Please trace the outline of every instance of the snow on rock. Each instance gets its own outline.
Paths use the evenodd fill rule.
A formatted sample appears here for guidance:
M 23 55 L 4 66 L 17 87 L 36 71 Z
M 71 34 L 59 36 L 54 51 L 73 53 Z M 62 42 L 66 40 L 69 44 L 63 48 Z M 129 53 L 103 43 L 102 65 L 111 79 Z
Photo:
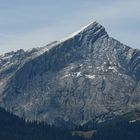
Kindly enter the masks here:
M 67 74 L 63 76 L 62 79 L 66 78 L 70 76 L 70 74 Z
M 136 84 L 140 79 L 139 73 L 140 51 L 132 50 L 132 52 L 128 52 L 130 48 L 122 44 L 118 41 L 109 37 L 103 27 L 95 22 L 88 25 L 72 35 L 70 37 L 45 47 L 34 49 L 28 52 L 19 52 L 20 55 L 15 55 L 16 52 L 8 54 L 7 56 L 14 55 L 7 61 L 3 60 L 0 55 L 0 82 L 4 82 L 4 84 L 0 83 L 1 87 L 0 94 L 2 98 L 0 99 L 2 105 L 13 113 L 21 117 L 28 119 L 43 121 L 47 121 L 48 124 L 53 124 L 60 125 L 60 119 L 63 126 L 64 124 L 63 120 L 67 119 L 71 120 L 71 124 L 78 125 L 94 120 L 97 122 L 101 122 L 114 117 L 114 112 L 119 115 L 124 114 L 132 110 L 135 104 L 136 109 L 140 107 L 139 103 L 140 99 L 140 91 L 139 84 Z M 3 69 L 4 64 L 10 65 L 9 63 L 15 66 L 10 69 L 10 67 L 1 72 L 1 68 Z M 42 55 L 42 58 L 37 56 Z M 61 41 L 66 41 L 65 43 Z M 24 111 L 24 116 L 22 111 Z
M 77 72 L 77 76 L 76 77 L 82 76 L 81 73 L 82 72 Z
M 85 75 L 86 77 L 90 79 L 94 79 L 95 77 L 95 75 Z
M 108 68 L 109 70 L 113 70 L 113 72 L 117 72 L 117 69 L 113 66 L 109 66 Z
M 129 123 L 135 123 L 136 121 L 137 120 L 133 120 L 129 121 Z
M 89 29 L 93 29 L 96 28 L 97 29 L 94 33 L 94 34 L 98 34 L 103 28 L 104 30 L 104 27 L 95 21 L 96 22 L 92 22 L 87 25 L 83 27 L 79 30 L 71 34 L 67 37 L 62 39 L 58 42 L 58 44 L 66 41 L 67 40 L 71 39 L 72 38 L 73 38 L 79 34 L 89 30 Z

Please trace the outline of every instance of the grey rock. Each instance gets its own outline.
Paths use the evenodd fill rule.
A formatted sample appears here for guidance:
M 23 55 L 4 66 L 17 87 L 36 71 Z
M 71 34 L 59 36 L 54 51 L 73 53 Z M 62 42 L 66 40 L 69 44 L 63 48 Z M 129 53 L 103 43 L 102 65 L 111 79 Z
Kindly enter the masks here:
M 0 56 L 0 106 L 19 116 L 29 120 L 34 120 L 45 121 L 50 124 L 61 125 L 68 124 L 79 125 L 83 125 L 94 119 L 98 122 L 106 121 L 109 118 L 113 118 L 119 115 L 122 115 L 135 109 L 139 109 L 140 105 L 140 51 L 129 47 L 110 37 L 105 30 L 105 28 L 95 21 L 75 34 L 64 40 L 59 42 L 55 42 L 44 47 L 27 51 L 21 50 L 17 52 L 13 52 Z

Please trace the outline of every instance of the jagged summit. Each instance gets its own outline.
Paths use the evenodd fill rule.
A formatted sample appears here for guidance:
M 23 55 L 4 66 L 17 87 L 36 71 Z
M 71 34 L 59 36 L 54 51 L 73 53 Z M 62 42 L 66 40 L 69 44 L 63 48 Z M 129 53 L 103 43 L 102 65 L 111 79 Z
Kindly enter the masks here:
M 17 115 L 26 119 L 33 120 L 45 121 L 50 124 L 61 125 L 83 125 L 93 120 L 97 122 L 101 122 L 140 108 L 140 51 L 131 48 L 108 36 L 105 28 L 96 22 L 93 22 L 67 38 L 57 42 L 54 42 L 41 49 L 33 50 L 25 53 L 21 53 L 24 57 L 19 58 L 12 54 L 10 57 L 5 56 L 1 58 L 0 81 L 0 106 L 3 107 Z M 10 64 L 14 63 L 14 65 Z
M 52 42 L 43 47 L 41 47 L 29 49 L 26 51 L 25 51 L 22 49 L 16 51 L 12 51 L 1 55 L 0 53 L 0 59 L 2 59 L 2 58 L 16 54 L 16 55 L 19 54 L 19 56 L 21 55 L 19 53 L 23 53 L 21 54 L 22 56 L 25 53 L 31 53 L 29 54 L 37 52 L 44 52 L 49 50 L 47 49 L 53 48 L 51 47 L 56 46 L 70 39 L 74 38 L 78 36 L 84 36 L 86 35 L 91 36 L 92 39 L 94 36 L 102 37 L 100 36 L 107 37 L 108 37 L 108 35 L 105 29 L 102 25 L 95 21 L 94 21 L 83 27 L 79 30 L 71 34 L 65 38 L 61 39 L 62 40 Z M 43 53 L 39 53 L 41 54 Z
M 94 21 L 95 22 L 92 22 L 87 25 L 83 27 L 79 30 L 73 33 L 67 37 L 63 39 L 61 39 L 59 43 L 61 43 L 67 40 L 75 37 L 76 36 L 88 34 L 91 35 L 98 35 L 96 34 L 100 35 L 99 34 L 106 36 L 108 36 L 107 32 L 106 32 L 104 27 L 100 24 L 98 22 Z

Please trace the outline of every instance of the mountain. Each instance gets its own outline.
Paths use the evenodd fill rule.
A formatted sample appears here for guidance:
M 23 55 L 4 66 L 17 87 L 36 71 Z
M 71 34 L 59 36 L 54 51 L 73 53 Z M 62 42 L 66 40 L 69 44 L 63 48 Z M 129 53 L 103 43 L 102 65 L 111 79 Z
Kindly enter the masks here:
M 0 56 L 0 106 L 13 113 L 28 120 L 32 120 L 45 121 L 50 124 L 54 124 L 60 126 L 72 127 L 76 125 L 84 125 L 93 120 L 97 123 L 100 123 L 117 117 L 132 111 L 135 110 L 139 110 L 140 104 L 140 51 L 127 46 L 112 38 L 108 35 L 104 27 L 97 22 L 93 22 L 70 36 L 60 41 L 54 42 L 44 47 L 26 51 L 21 50 L 5 54 Z

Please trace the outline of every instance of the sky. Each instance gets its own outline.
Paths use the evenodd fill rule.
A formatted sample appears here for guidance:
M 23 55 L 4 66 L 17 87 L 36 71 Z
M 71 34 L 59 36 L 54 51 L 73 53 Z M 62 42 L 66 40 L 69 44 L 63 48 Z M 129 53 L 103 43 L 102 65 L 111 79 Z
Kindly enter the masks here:
M 110 36 L 120 41 L 125 44 L 134 48 L 140 48 L 140 0 L 115 0 L 117 1 L 111 0 L 0 0 L 0 54 L 14 50 L 23 49 L 27 50 L 28 49 L 36 47 L 40 47 L 44 46 L 52 41 L 59 40 L 80 29 L 91 22 L 96 21 L 103 25 Z

